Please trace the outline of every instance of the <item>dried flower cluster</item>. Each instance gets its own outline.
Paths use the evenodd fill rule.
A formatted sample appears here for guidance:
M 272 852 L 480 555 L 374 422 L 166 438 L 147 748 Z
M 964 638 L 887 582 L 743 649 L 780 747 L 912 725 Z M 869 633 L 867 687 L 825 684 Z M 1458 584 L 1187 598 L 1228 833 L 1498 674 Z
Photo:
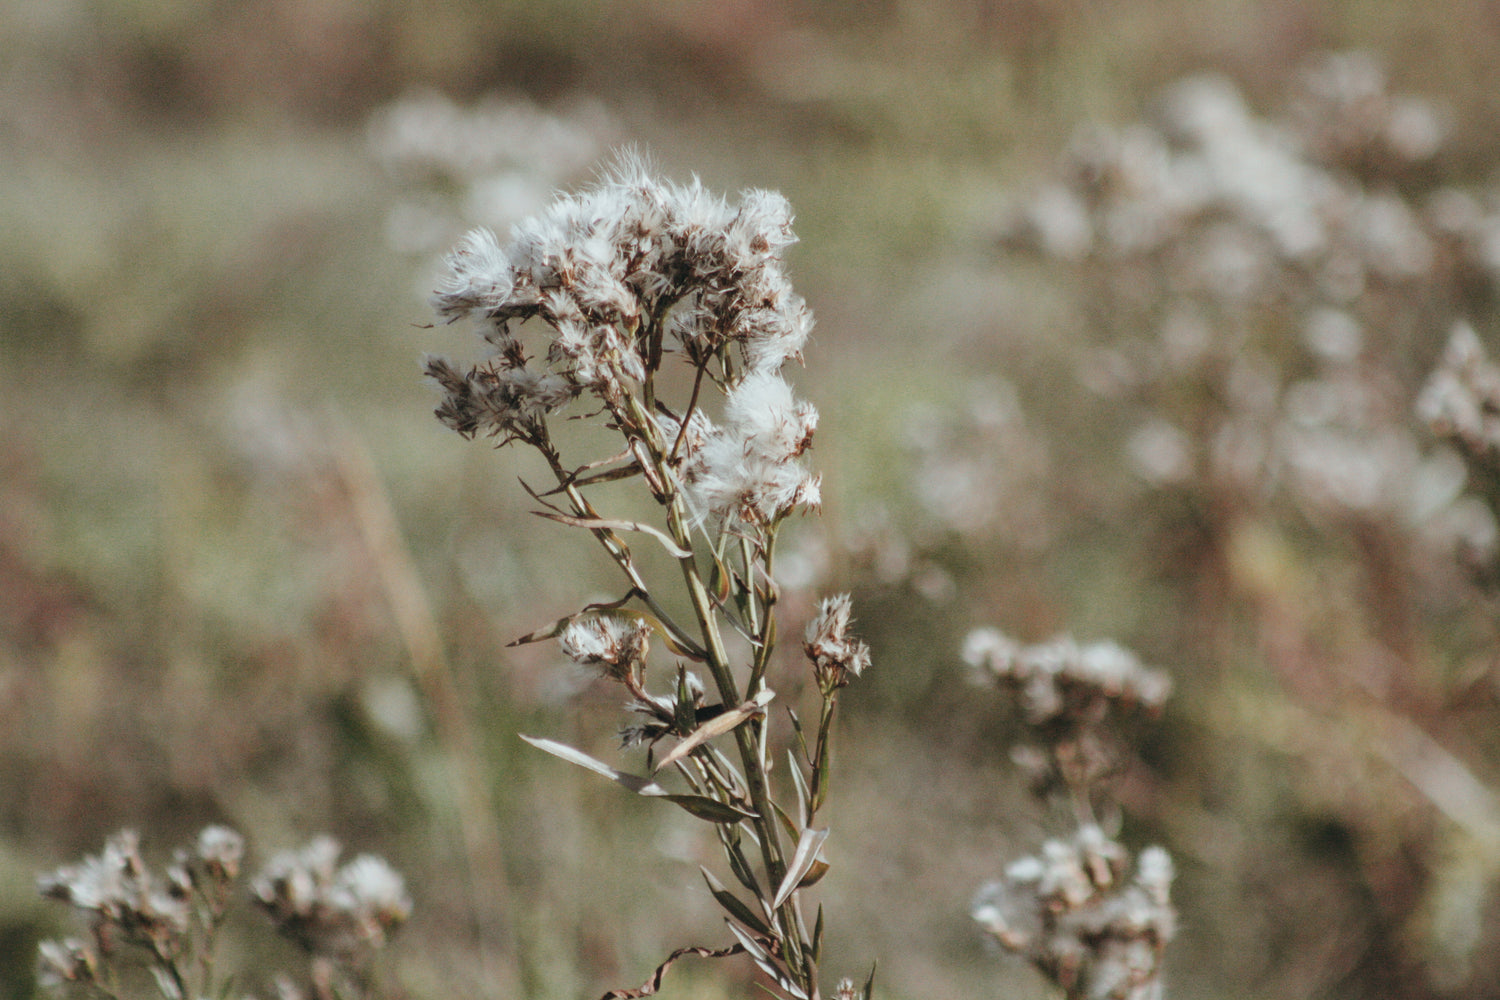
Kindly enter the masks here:
M 1077 137 L 1061 183 L 1044 188 L 1015 222 L 1014 238 L 1030 238 L 1052 255 L 1073 259 L 1159 255 L 1181 287 L 1242 303 L 1259 294 L 1286 294 L 1292 268 L 1324 294 L 1348 303 L 1374 282 L 1420 276 L 1431 264 L 1435 249 L 1422 219 L 1396 194 L 1359 192 L 1330 169 L 1338 159 L 1355 155 L 1363 140 L 1341 134 L 1348 128 L 1381 136 L 1424 131 L 1430 141 L 1383 144 L 1386 171 L 1398 172 L 1433 156 L 1444 131 L 1437 111 L 1415 98 L 1386 99 L 1383 79 L 1372 62 L 1363 81 L 1340 71 L 1350 57 L 1335 56 L 1304 74 L 1301 107 L 1322 106 L 1299 121 L 1268 123 L 1254 117 L 1232 83 L 1220 76 L 1198 76 L 1175 84 L 1164 97 L 1161 125 L 1089 130 Z M 1345 85 L 1380 94 L 1372 102 L 1343 91 Z
M 254 900 L 270 915 L 279 932 L 304 946 L 311 953 L 348 957 L 365 949 L 383 947 L 389 935 L 409 918 L 412 905 L 402 877 L 377 855 L 363 854 L 336 868 L 340 847 L 331 837 L 319 836 L 300 850 L 276 854 L 250 883 Z
M 244 853 L 243 837 L 224 826 L 205 827 L 193 848 L 177 850 L 162 876 L 151 872 L 140 854 L 138 836 L 128 829 L 109 837 L 101 854 L 61 868 L 37 880 L 42 894 L 71 904 L 89 916 L 90 937 L 40 943 L 38 983 L 58 995 L 120 996 L 120 969 L 130 967 L 142 955 L 163 1000 L 182 1000 L 219 994 L 228 985 L 215 972 L 217 942 L 235 895 Z M 340 990 L 340 970 L 351 968 L 409 916 L 411 907 L 401 877 L 379 858 L 366 854 L 334 872 L 338 845 L 323 836 L 299 852 L 277 856 L 250 883 L 254 898 L 271 916 L 278 931 L 306 945 L 313 959 L 313 988 L 318 998 L 330 998 Z M 277 988 L 284 995 L 300 995 L 288 980 Z
M 1442 478 L 1409 421 L 1411 396 L 1402 388 L 1415 331 L 1432 329 L 1434 304 L 1461 302 L 1464 289 L 1500 280 L 1500 218 L 1474 193 L 1446 185 L 1414 195 L 1445 138 L 1444 115 L 1429 101 L 1389 92 L 1377 63 L 1365 53 L 1342 53 L 1314 62 L 1299 76 L 1288 108 L 1278 116 L 1258 117 L 1228 80 L 1216 76 L 1187 78 L 1165 92 L 1158 121 L 1080 132 L 1059 173 L 1006 222 L 1006 244 L 1037 249 L 1076 268 L 1091 284 L 1089 324 L 1111 339 L 1079 364 L 1079 379 L 1100 394 L 1129 405 L 1124 457 L 1142 479 L 1158 488 L 1205 481 L 1259 504 L 1279 496 L 1330 516 L 1393 518 L 1424 528 L 1439 542 L 1486 532 L 1444 515 L 1453 497 L 1434 498 L 1430 484 Z
M 46 941 L 40 947 L 40 983 L 53 989 L 70 984 L 92 985 L 100 982 L 110 957 L 121 947 L 139 949 L 148 954 L 153 972 L 164 997 L 185 997 L 197 971 L 192 968 L 200 934 L 211 942 L 229 898 L 229 886 L 237 876 L 244 845 L 238 835 L 224 828 L 210 826 L 201 833 L 196 851 L 179 850 L 163 877 L 152 873 L 141 857 L 137 833 L 127 830 L 109 837 L 100 855 L 85 858 L 81 864 L 64 866 L 37 880 L 41 894 L 68 903 L 89 915 L 91 940 Z
M 464 436 L 485 435 L 550 449 L 544 420 L 580 395 L 591 395 L 611 414 L 633 446 L 631 456 L 658 498 L 686 492 L 695 511 L 735 525 L 768 526 L 798 507 L 817 507 L 818 479 L 794 461 L 809 446 L 817 411 L 796 399 L 778 373 L 785 362 L 799 356 L 813 322 L 804 302 L 791 288 L 780 257 L 793 240 L 789 205 L 776 193 L 750 190 L 735 207 L 694 184 L 682 186 L 654 180 L 638 158 L 623 157 L 605 183 L 554 203 L 547 212 L 516 225 L 505 247 L 487 230 L 474 231 L 448 259 L 448 280 L 432 301 L 444 318 L 473 317 L 494 353 L 490 361 L 463 371 L 444 359 L 428 359 L 427 372 L 445 393 L 437 415 Z M 686 414 L 673 411 L 646 389 L 669 352 L 679 352 L 702 380 L 716 381 L 727 393 L 723 428 L 697 408 L 698 385 Z M 529 353 L 516 327 L 536 317 L 549 329 L 538 357 Z M 662 470 L 641 459 L 649 446 L 661 451 Z
M 797 398 L 781 370 L 800 356 L 812 326 L 811 313 L 788 279 L 782 255 L 795 240 L 787 201 L 771 191 L 747 190 L 732 204 L 701 186 L 658 180 L 637 155 L 625 154 L 591 188 L 560 197 L 540 213 L 515 225 L 504 243 L 487 229 L 471 233 L 448 258 L 445 279 L 431 301 L 441 319 L 473 321 L 490 356 L 475 366 L 429 357 L 424 369 L 443 395 L 435 414 L 460 435 L 535 448 L 556 480 L 547 490 L 525 486 L 550 521 L 590 531 L 629 583 L 620 600 L 589 606 L 516 642 L 556 639 L 564 654 L 626 688 L 627 710 L 642 719 L 624 728 L 624 745 L 646 744 L 653 771 L 672 768 L 687 789 L 678 793 L 549 740 L 527 740 L 639 794 L 666 799 L 713 826 L 732 875 L 749 901 L 704 872 L 736 943 L 725 953 L 689 948 L 674 954 L 644 986 L 611 997 L 654 994 L 667 967 L 684 955 L 748 954 L 780 996 L 817 998 L 822 920 L 806 921 L 799 893 L 827 870 L 820 848 L 829 831 L 815 822 L 826 793 L 836 693 L 869 665 L 869 649 L 849 635 L 849 598 L 829 599 L 807 631 L 806 650 L 820 694 L 817 732 L 807 734 L 793 711 L 797 748 L 790 756 L 791 800 L 779 801 L 769 779 L 767 706 L 776 697 L 766 681 L 776 647 L 774 545 L 787 516 L 819 507 L 820 481 L 802 462 L 818 423 L 815 407 Z M 675 558 L 692 620 L 680 622 L 643 574 L 627 537 L 651 538 Z M 607 517 L 595 506 L 596 486 L 638 479 L 661 515 L 656 523 Z M 594 421 L 619 439 L 614 453 L 565 460 L 554 422 L 571 416 Z M 652 694 L 649 658 L 653 646 L 677 656 L 666 691 Z M 746 652 L 732 657 L 726 638 L 738 635 Z M 738 762 L 713 745 L 732 738 Z M 675 745 L 657 758 L 658 744 L 675 738 Z
M 829 691 L 848 685 L 852 678 L 859 676 L 870 663 L 870 652 L 867 645 L 850 634 L 852 603 L 850 596 L 846 594 L 824 599 L 821 603 L 818 614 L 807 626 L 804 650 L 813 667 L 820 688 Z
M 1364 934 L 1363 951 L 1452 968 L 1480 983 L 1485 895 L 1459 908 L 1447 886 L 1475 884 L 1472 875 L 1393 819 L 1392 797 L 1407 794 L 1434 817 L 1446 814 L 1445 784 L 1379 737 L 1350 739 L 1346 723 L 1384 733 L 1411 729 L 1463 771 L 1464 725 L 1418 706 L 1457 703 L 1462 672 L 1491 664 L 1494 639 L 1475 581 L 1493 588 L 1500 492 L 1493 447 L 1497 394 L 1489 316 L 1500 276 L 1500 201 L 1493 180 L 1474 180 L 1461 152 L 1449 157 L 1445 112 L 1435 103 L 1394 92 L 1368 54 L 1346 53 L 1320 58 L 1292 79 L 1286 101 L 1256 109 L 1223 77 L 1195 77 L 1167 89 L 1150 118 L 1080 132 L 1057 173 L 1006 219 L 1003 243 L 1044 257 L 1089 344 L 1064 359 L 1105 412 L 1090 411 L 1091 438 L 1056 439 L 1055 451 L 1078 444 L 1081 475 L 1053 487 L 1114 526 L 1128 521 L 1128 551 L 1166 553 L 1149 573 L 1194 612 L 1182 637 L 1209 654 L 1210 685 L 1251 674 L 1257 690 L 1234 724 L 1280 777 L 1288 719 L 1300 720 L 1286 794 L 1304 810 L 1292 819 L 1332 816 L 1358 836 L 1419 857 L 1423 876 Z M 1039 790 L 1088 788 L 1091 740 L 1078 739 L 1067 756 L 1033 746 L 1017 755 Z M 1007 682 L 1037 719 L 1068 699 L 1034 672 Z M 1311 960 L 1275 975 L 1328 990 L 1342 978 Z M 1356 889 L 1332 903 L 1295 901 L 1302 921 L 1338 906 L 1357 914 L 1365 904 Z M 1278 849 L 1257 843 L 1239 863 L 1250 872 Z M 1269 859 L 1283 870 L 1313 871 L 1320 859 Z M 1257 834 L 1274 834 L 1289 817 L 1258 817 Z M 1427 915 L 1451 904 L 1461 916 L 1441 926 Z M 1219 763 L 1234 772 L 1245 766 L 1238 744 Z M 1119 469 L 1119 488 L 1097 488 L 1097 478 Z M 1378 862 L 1359 861 L 1363 876 L 1378 880 Z M 1268 914 L 1289 903 L 1283 896 L 1261 902 Z M 1372 961 L 1358 975 L 1384 976 Z
M 651 627 L 643 621 L 622 615 L 590 614 L 571 619 L 557 638 L 563 652 L 580 664 L 599 667 L 608 675 L 616 677 L 638 677 L 649 650 Z
M 1160 712 L 1172 690 L 1170 674 L 1144 666 L 1133 653 L 1113 642 L 1081 644 L 1066 634 L 1040 644 L 1024 645 L 996 630 L 983 628 L 971 631 L 964 641 L 963 658 L 970 666 L 984 669 L 998 682 L 1017 696 L 1032 726 L 1070 718 L 1078 726 L 1098 723 L 1111 706 L 1137 707 L 1150 712 Z
M 1469 513 L 1470 527 L 1457 533 L 1463 546 L 1462 554 L 1493 583 L 1500 580 L 1496 568 L 1497 536 L 1500 532 L 1500 366 L 1488 356 L 1472 327 L 1464 321 L 1456 324 L 1437 366 L 1416 401 L 1416 411 L 1438 438 L 1456 445 L 1467 468 L 1470 494 L 1454 504 L 1454 514 Z
M 1085 825 L 1069 840 L 1047 840 L 1039 854 L 1011 862 L 1002 879 L 985 885 L 975 898 L 971 915 L 981 927 L 1007 949 L 1025 956 L 1071 997 L 1089 1000 L 1154 1000 L 1162 995 L 1160 973 L 1164 949 L 1175 933 L 1176 915 L 1169 898 L 1174 869 L 1170 856 L 1161 847 L 1148 847 L 1138 856 L 1134 878 L 1127 880 L 1128 853 L 1095 825 Z
M 1039 855 L 1008 864 L 1003 878 L 982 888 L 973 903 L 973 918 L 1005 948 L 1023 955 L 1075 1000 L 1150 1000 L 1161 995 L 1161 961 L 1175 928 L 1175 912 L 1170 903 L 1171 858 L 1162 847 L 1150 847 L 1140 854 L 1135 878 L 1127 883 L 1128 852 L 1095 821 L 1095 802 L 1121 761 L 1123 747 L 1111 728 L 1127 710 L 1160 713 L 1172 689 L 1167 673 L 1143 666 L 1134 654 L 1112 642 L 1081 645 L 1067 635 L 1028 647 L 989 627 L 970 632 L 962 656 L 1017 702 L 1036 742 L 1015 747 L 1012 754 L 1038 798 L 1064 794 L 1079 825 L 1071 838 L 1047 840 Z
M 1442 357 L 1417 402 L 1418 413 L 1438 436 L 1456 441 L 1473 459 L 1493 461 L 1500 456 L 1500 365 L 1489 358 L 1472 327 L 1465 322 L 1454 327 Z

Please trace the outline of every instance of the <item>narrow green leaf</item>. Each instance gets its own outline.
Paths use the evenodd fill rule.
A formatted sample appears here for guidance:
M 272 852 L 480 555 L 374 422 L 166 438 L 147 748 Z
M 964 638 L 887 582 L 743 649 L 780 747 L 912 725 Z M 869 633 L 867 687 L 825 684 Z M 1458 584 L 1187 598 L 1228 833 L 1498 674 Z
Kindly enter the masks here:
M 729 598 L 731 591 L 731 576 L 716 552 L 709 552 L 712 562 L 712 569 L 709 582 L 709 589 L 717 604 L 721 605 Z
M 811 754 L 809 753 L 800 718 L 794 709 L 788 706 L 787 712 L 795 734 L 797 738 L 798 746 L 805 760 L 811 761 Z
M 823 878 L 830 866 L 823 855 L 819 854 L 806 874 L 799 883 L 798 888 L 806 888 L 815 884 Z
M 726 920 L 726 924 L 732 933 L 752 958 L 766 970 L 766 965 L 762 964 L 770 962 L 770 956 L 763 945 L 746 930 L 738 926 L 732 921 Z M 773 966 L 767 970 L 775 978 L 780 978 L 781 974 Z
M 789 816 L 781 805 L 773 800 L 771 803 L 773 810 L 788 834 L 794 841 L 800 838 L 802 828 Z
M 721 837 L 721 842 L 730 864 L 731 871 L 742 885 L 759 899 L 761 895 L 761 887 L 740 845 L 740 834 L 743 828 L 738 826 L 720 825 L 718 829 Z
M 798 825 L 805 828 L 810 822 L 809 806 L 810 796 L 802 769 L 793 750 L 789 749 L 788 754 L 789 769 L 797 796 L 798 808 Z
M 687 559 L 693 555 L 691 550 L 680 548 L 670 536 L 656 527 L 638 522 L 614 519 L 578 517 L 548 510 L 538 510 L 530 512 L 537 516 L 563 524 L 593 530 L 633 531 L 647 534 L 659 541 L 668 552 L 677 559 Z
M 658 796 L 677 805 L 698 818 L 718 824 L 737 823 L 742 820 L 755 818 L 755 813 L 730 803 L 725 803 L 710 797 L 687 794 L 667 794 Z
M 878 962 L 872 962 L 872 967 L 863 989 L 862 1000 L 873 1000 L 873 985 Z
M 667 790 L 649 779 L 622 772 L 580 751 L 561 743 L 547 739 L 530 737 L 522 734 L 521 739 L 546 752 L 599 774 L 637 794 L 655 797 L 665 797 L 670 794 Z
M 689 731 L 697 719 L 694 695 L 688 683 L 686 666 L 679 664 L 677 669 L 676 688 L 673 708 L 675 724 L 680 731 Z M 657 768 L 651 765 L 650 769 L 654 773 Z
M 522 739 L 535 747 L 594 772 L 637 794 L 647 797 L 660 798 L 673 803 L 699 818 L 718 823 L 734 823 L 744 819 L 753 819 L 755 814 L 738 806 L 701 795 L 672 793 L 649 779 L 623 772 L 573 748 L 555 741 L 521 735 Z
M 821 902 L 818 907 L 812 941 L 812 959 L 814 964 L 821 964 L 821 957 L 824 929 L 824 911 Z
M 641 474 L 642 468 L 636 460 L 631 459 L 628 464 L 610 469 L 606 469 L 586 475 L 582 474 L 586 469 L 601 467 L 601 463 L 592 463 L 573 472 L 564 483 L 538 495 L 544 497 L 561 494 L 571 487 L 580 488 L 600 483 L 616 481 Z M 606 461 L 615 461 L 627 457 L 627 452 Z
M 751 930 L 767 937 L 772 936 L 770 928 L 766 922 L 755 914 L 746 904 L 723 886 L 707 869 L 700 866 L 700 870 L 708 884 L 711 893 L 724 909 Z
M 807 1000 L 807 994 L 791 980 L 788 974 L 750 934 L 730 920 L 726 920 L 726 925 L 760 969 L 768 975 L 778 987 L 795 1000 Z
M 811 802 L 812 809 L 815 814 L 824 803 L 827 791 L 832 756 L 829 744 L 825 739 L 820 745 L 818 758 L 815 764 L 813 776 Z
M 507 647 L 513 647 L 553 638 L 560 634 L 563 628 L 573 619 L 574 615 L 568 615 L 541 629 L 536 630 L 506 643 Z
M 656 634 L 660 636 L 671 651 L 676 655 L 683 656 L 702 662 L 707 658 L 701 648 L 684 643 L 684 637 L 678 636 L 659 619 L 651 613 L 638 610 L 622 612 L 650 625 Z

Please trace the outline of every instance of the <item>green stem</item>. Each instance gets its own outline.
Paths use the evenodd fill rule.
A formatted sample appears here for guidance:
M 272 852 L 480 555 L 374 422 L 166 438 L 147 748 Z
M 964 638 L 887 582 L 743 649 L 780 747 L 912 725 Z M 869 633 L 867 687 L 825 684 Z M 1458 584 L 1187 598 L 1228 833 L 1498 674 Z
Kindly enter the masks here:
M 742 553 L 752 609 L 758 609 L 759 623 L 752 617 L 752 627 L 756 640 L 751 676 L 747 689 L 749 695 L 754 696 L 761 686 L 776 642 L 776 622 L 773 610 L 776 598 L 774 586 L 770 587 L 763 596 L 758 594 L 752 560 L 752 552 L 748 540 L 742 540 Z M 761 548 L 763 555 L 763 573 L 768 581 L 773 580 L 774 560 L 777 526 L 773 524 L 764 531 Z
M 761 687 L 774 640 L 774 619 L 769 610 L 775 593 L 768 589 L 756 637 L 750 682 L 743 694 L 736 685 L 711 596 L 703 582 L 692 543 L 685 506 L 679 491 L 672 489 L 657 496 L 666 511 L 669 532 L 679 548 L 689 553 L 678 560 L 702 640 L 704 661 L 726 709 L 754 695 Z M 756 719 L 733 730 L 752 807 L 770 892 L 774 892 L 786 876 L 787 864 L 764 763 L 766 733 L 764 719 Z M 807 942 L 803 920 L 794 896 L 777 909 L 784 968 L 809 997 L 817 997 L 816 971 Z M 656 478 L 665 485 L 677 482 L 655 424 L 632 393 L 623 400 Z M 649 602 L 649 592 L 640 579 L 624 545 L 607 529 L 594 529 L 595 534 Z M 550 443 L 543 451 L 561 483 L 566 474 Z M 748 548 L 746 570 L 752 610 L 756 603 L 756 585 Z M 574 486 L 564 484 L 569 497 L 582 512 L 591 510 Z M 770 575 L 774 528 L 766 533 L 765 572 Z M 664 622 L 669 621 L 652 602 L 652 609 Z M 691 410 L 682 419 L 691 419 Z
M 812 778 L 810 783 L 809 824 L 813 823 L 813 817 L 821 806 L 827 792 L 825 778 L 830 766 L 832 723 L 837 705 L 837 690 L 829 692 L 823 696 L 813 759 L 810 763 L 812 768 Z
M 765 734 L 762 722 L 752 722 L 733 730 L 755 814 L 754 820 L 771 891 L 780 885 L 786 874 L 786 863 L 766 775 L 762 763 Z M 705 644 L 708 668 L 726 706 L 739 704 L 742 697 L 735 684 L 711 600 L 702 580 L 694 557 L 690 555 L 679 560 L 691 601 Z M 804 955 L 804 931 L 801 918 L 791 899 L 776 911 L 782 932 L 783 960 L 788 970 L 810 996 L 816 992 L 815 976 L 810 977 Z M 691 548 L 681 501 L 675 498 L 668 508 L 669 526 L 675 541 L 684 549 Z

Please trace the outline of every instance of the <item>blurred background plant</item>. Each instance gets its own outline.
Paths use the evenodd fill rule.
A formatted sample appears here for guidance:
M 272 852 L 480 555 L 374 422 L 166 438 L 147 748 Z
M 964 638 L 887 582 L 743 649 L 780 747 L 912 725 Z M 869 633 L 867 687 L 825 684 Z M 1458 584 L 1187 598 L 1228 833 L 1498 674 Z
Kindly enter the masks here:
M 255 996 L 255 989 L 271 989 L 280 1000 L 350 1000 L 380 996 L 374 967 L 376 956 L 413 908 L 402 877 L 377 855 L 364 854 L 336 868 L 340 847 L 331 837 L 318 836 L 300 850 L 275 854 L 249 883 L 248 893 L 240 881 L 245 844 L 238 832 L 216 825 L 201 830 L 193 848 L 178 848 L 162 874 L 154 873 L 141 854 L 138 833 L 127 829 L 110 836 L 100 854 L 60 868 L 37 881 L 44 896 L 69 903 L 88 918 L 88 937 L 41 941 L 38 950 L 38 983 L 53 996 L 115 1000 L 148 994 L 171 1000 L 199 997 Z M 301 982 L 282 971 L 267 976 L 268 967 L 229 969 L 219 965 L 220 935 L 238 908 L 253 900 L 283 937 L 300 944 L 308 971 Z
M 30 4 L 0 6 L 0 712 L 0 993 L 33 996 L 37 942 L 66 934 L 64 919 L 35 894 L 34 874 L 88 853 L 122 825 L 169 844 L 223 822 L 260 844 L 301 842 L 316 830 L 393 859 L 418 903 L 391 970 L 407 996 L 597 996 L 718 919 L 702 895 L 691 817 L 665 818 L 536 759 L 511 733 L 544 730 L 579 746 L 616 699 L 542 646 L 506 650 L 518 624 L 557 619 L 577 601 L 551 568 L 566 531 L 538 532 L 512 491 L 513 459 L 462 446 L 429 419 L 412 354 L 442 342 L 423 326 L 439 250 L 475 222 L 504 228 L 553 188 L 579 183 L 614 142 L 642 142 L 671 176 L 781 190 L 798 209 L 794 273 L 820 320 L 801 387 L 819 409 L 825 516 L 782 539 L 783 612 L 806 618 L 820 593 L 850 589 L 879 668 L 848 692 L 832 812 L 842 817 L 836 864 L 863 877 L 826 885 L 831 953 L 879 957 L 888 996 L 1042 995 L 1033 973 L 989 957 L 967 914 L 972 888 L 1052 833 L 1008 764 L 1017 724 L 964 683 L 956 645 L 974 624 L 1000 622 L 1024 643 L 1057 634 L 1108 635 L 1173 672 L 1172 706 L 1116 785 L 1125 841 L 1170 849 L 1180 926 L 1165 973 L 1171 997 L 1483 997 L 1499 974 L 1496 592 L 1485 575 L 1497 504 L 1464 444 L 1445 444 L 1415 407 L 1461 322 L 1493 361 L 1499 27 L 1478 0 L 1428 7 L 1377 0 L 1278 5 L 1017 0 L 858 4 L 509 3 L 354 5 L 317 0 Z M 687 966 L 664 996 L 745 996 L 750 969 Z
M 963 657 L 981 681 L 993 681 L 1024 725 L 1028 741 L 1012 747 L 1011 757 L 1035 797 L 1065 813 L 1066 836 L 1046 839 L 1038 853 L 1009 860 L 1001 877 L 980 887 L 971 911 L 977 923 L 1003 947 L 1026 958 L 1072 1000 L 1155 1000 L 1163 995 L 1163 958 L 1177 927 L 1169 891 L 1175 874 L 1170 855 L 1158 845 L 1141 851 L 1132 880 L 1125 879 L 1132 865 L 1127 847 L 1114 839 L 1123 821 L 1109 792 L 1116 774 L 1131 763 L 1126 723 L 1132 714 L 1159 715 L 1172 689 L 1168 674 L 1142 665 L 1133 654 L 1113 642 L 1079 644 L 1068 634 L 1026 647 L 993 628 L 978 628 L 965 637 Z

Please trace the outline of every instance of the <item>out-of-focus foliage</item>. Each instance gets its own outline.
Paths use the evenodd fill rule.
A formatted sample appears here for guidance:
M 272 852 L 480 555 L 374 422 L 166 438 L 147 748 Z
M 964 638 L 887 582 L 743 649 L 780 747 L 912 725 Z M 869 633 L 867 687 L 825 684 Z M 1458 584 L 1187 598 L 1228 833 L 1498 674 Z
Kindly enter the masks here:
M 1039 989 L 1029 971 L 986 951 L 967 914 L 973 890 L 1064 827 L 1030 807 L 1011 770 L 1004 707 L 964 675 L 959 644 L 975 624 L 1037 642 L 1058 633 L 1115 638 L 1172 671 L 1177 695 L 1118 787 L 1131 846 L 1160 842 L 1174 854 L 1181 925 L 1166 958 L 1169 997 L 1483 997 L 1497 977 L 1497 607 L 1483 574 L 1485 503 L 1465 501 L 1466 467 L 1413 412 L 1457 322 L 1493 357 L 1498 34 L 1485 5 L 1160 3 L 942 0 L 904 4 L 415 3 L 0 3 L 0 774 L 0 995 L 30 997 L 36 940 L 64 932 L 32 881 L 126 825 L 173 844 L 211 821 L 233 824 L 265 858 L 324 830 L 406 872 L 414 918 L 389 955 L 407 996 L 580 996 L 644 977 L 671 942 L 722 943 L 686 829 L 528 750 L 513 732 L 596 733 L 614 698 L 546 652 L 503 645 L 563 613 L 603 563 L 558 565 L 554 534 L 509 500 L 517 460 L 464 446 L 438 427 L 417 370 L 436 251 L 468 224 L 507 225 L 555 188 L 584 181 L 612 143 L 641 142 L 669 175 L 781 189 L 798 212 L 793 274 L 820 319 L 801 386 L 824 414 L 813 459 L 825 476 L 825 515 L 786 539 L 782 614 L 796 635 L 822 590 L 849 588 L 876 666 L 850 694 L 838 748 L 828 956 L 878 957 L 886 995 L 936 998 Z M 749 996 L 751 969 L 683 967 L 662 996 Z M 1020 246 L 1022 216 L 1051 241 Z

